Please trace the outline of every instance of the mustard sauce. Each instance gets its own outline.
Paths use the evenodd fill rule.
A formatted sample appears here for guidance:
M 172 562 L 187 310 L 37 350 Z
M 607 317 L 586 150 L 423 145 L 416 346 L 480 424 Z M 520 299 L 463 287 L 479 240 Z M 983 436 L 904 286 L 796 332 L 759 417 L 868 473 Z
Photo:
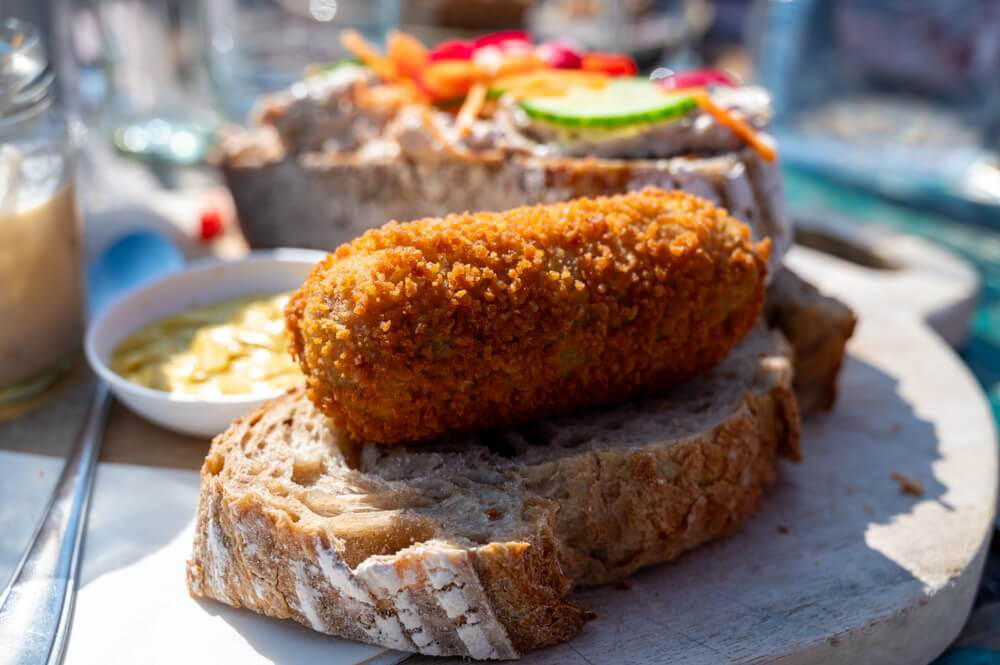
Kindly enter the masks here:
M 196 307 L 146 326 L 126 338 L 114 351 L 111 364 L 113 371 L 132 382 L 150 388 L 180 395 L 207 397 L 271 393 L 302 384 L 303 376 L 289 352 L 283 312 L 291 294 L 280 294 L 272 296 L 249 296 Z

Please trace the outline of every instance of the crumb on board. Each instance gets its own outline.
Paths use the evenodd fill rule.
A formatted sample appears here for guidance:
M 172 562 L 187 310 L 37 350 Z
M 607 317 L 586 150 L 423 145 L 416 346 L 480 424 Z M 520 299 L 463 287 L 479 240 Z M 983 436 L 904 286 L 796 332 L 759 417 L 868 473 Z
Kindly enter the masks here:
M 620 591 L 628 591 L 632 589 L 630 582 L 627 580 L 620 580 L 615 582 L 613 586 L 614 589 Z
M 778 533 L 779 533 L 783 535 L 788 535 L 790 532 L 789 528 L 785 526 L 778 526 L 777 529 Z
M 895 422 L 891 427 L 891 432 L 897 434 L 903 431 L 903 426 L 901 423 Z
M 924 490 L 922 484 L 916 480 L 902 473 L 894 471 L 890 475 L 891 479 L 895 481 L 899 486 L 901 491 L 905 494 L 912 496 L 921 496 Z

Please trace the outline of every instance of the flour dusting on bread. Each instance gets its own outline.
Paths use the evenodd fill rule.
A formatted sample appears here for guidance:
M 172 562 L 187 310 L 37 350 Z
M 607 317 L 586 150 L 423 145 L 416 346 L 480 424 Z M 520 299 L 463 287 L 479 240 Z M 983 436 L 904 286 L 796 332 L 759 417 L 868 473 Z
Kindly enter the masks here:
M 574 586 L 607 583 L 728 533 L 757 509 L 765 486 L 774 479 L 777 454 L 798 455 L 799 420 L 791 382 L 790 349 L 779 334 L 758 327 L 714 370 L 662 397 L 566 417 L 517 431 L 462 435 L 435 442 L 352 451 L 301 392 L 290 393 L 241 420 L 215 440 L 204 465 L 196 540 L 188 571 L 190 593 L 281 618 L 292 618 L 319 631 L 398 649 L 426 654 L 506 659 L 574 637 L 593 614 L 566 598 Z M 296 458 L 323 441 L 317 474 L 296 474 Z

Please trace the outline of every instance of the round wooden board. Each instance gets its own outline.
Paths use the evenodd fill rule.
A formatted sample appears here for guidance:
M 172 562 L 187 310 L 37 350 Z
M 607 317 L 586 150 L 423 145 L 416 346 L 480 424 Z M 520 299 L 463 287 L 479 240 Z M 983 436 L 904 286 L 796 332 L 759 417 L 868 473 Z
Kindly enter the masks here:
M 905 235 L 870 226 L 859 226 L 846 222 L 822 224 L 814 221 L 798 227 L 800 232 L 827 237 L 857 253 L 875 257 L 884 264 L 882 268 L 859 264 L 843 257 L 799 245 L 793 246 L 785 258 L 785 264 L 801 276 L 818 285 L 829 295 L 846 300 L 859 309 L 884 309 L 887 305 L 910 312 L 924 321 L 953 347 L 960 347 L 967 337 L 969 324 L 977 306 L 981 284 L 975 268 L 963 259 L 917 236 Z
M 991 413 L 975 380 L 942 340 L 911 316 L 881 317 L 869 312 L 863 315 L 841 378 L 841 398 L 833 412 L 805 423 L 802 463 L 781 463 L 778 480 L 757 514 L 730 537 L 687 554 L 676 562 L 647 569 L 630 579 L 626 588 L 604 587 L 576 592 L 573 598 L 598 614 L 578 638 L 528 656 L 523 663 L 596 665 L 606 663 L 661 664 L 782 663 L 913 665 L 933 661 L 958 634 L 971 608 L 989 540 L 997 494 L 997 444 Z M 892 474 L 901 473 L 923 486 L 921 496 L 904 494 Z

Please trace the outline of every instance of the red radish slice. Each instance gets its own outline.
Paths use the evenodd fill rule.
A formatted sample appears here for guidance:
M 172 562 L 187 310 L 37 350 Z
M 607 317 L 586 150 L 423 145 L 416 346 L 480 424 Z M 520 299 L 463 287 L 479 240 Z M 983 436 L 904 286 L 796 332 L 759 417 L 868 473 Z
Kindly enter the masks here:
M 603 72 L 611 76 L 632 77 L 637 75 L 638 69 L 634 60 L 629 55 L 610 53 L 589 53 L 582 56 L 581 66 L 582 70 Z
M 536 47 L 535 53 L 547 66 L 557 69 L 579 69 L 582 62 L 582 56 L 574 49 L 566 43 L 555 41 L 550 41 L 542 44 Z
M 433 62 L 441 60 L 467 60 L 471 59 L 476 49 L 473 42 L 462 40 L 447 40 L 436 47 L 429 53 L 429 60 Z
M 478 37 L 474 42 L 474 46 L 476 49 L 488 46 L 503 46 L 508 43 L 516 42 L 530 46 L 532 41 L 530 34 L 524 31 L 502 31 Z
M 480 47 L 475 50 L 472 56 L 472 60 L 478 64 L 492 71 L 498 68 L 505 59 L 505 53 L 499 46 L 493 45 Z
M 517 56 L 521 55 L 534 54 L 534 46 L 529 42 L 525 42 L 514 40 L 509 40 L 499 44 L 500 49 L 507 55 Z
M 667 89 L 677 89 L 699 87 L 714 85 L 732 86 L 736 83 L 729 75 L 722 71 L 713 69 L 699 69 L 686 72 L 677 73 L 657 81 L 661 86 Z

